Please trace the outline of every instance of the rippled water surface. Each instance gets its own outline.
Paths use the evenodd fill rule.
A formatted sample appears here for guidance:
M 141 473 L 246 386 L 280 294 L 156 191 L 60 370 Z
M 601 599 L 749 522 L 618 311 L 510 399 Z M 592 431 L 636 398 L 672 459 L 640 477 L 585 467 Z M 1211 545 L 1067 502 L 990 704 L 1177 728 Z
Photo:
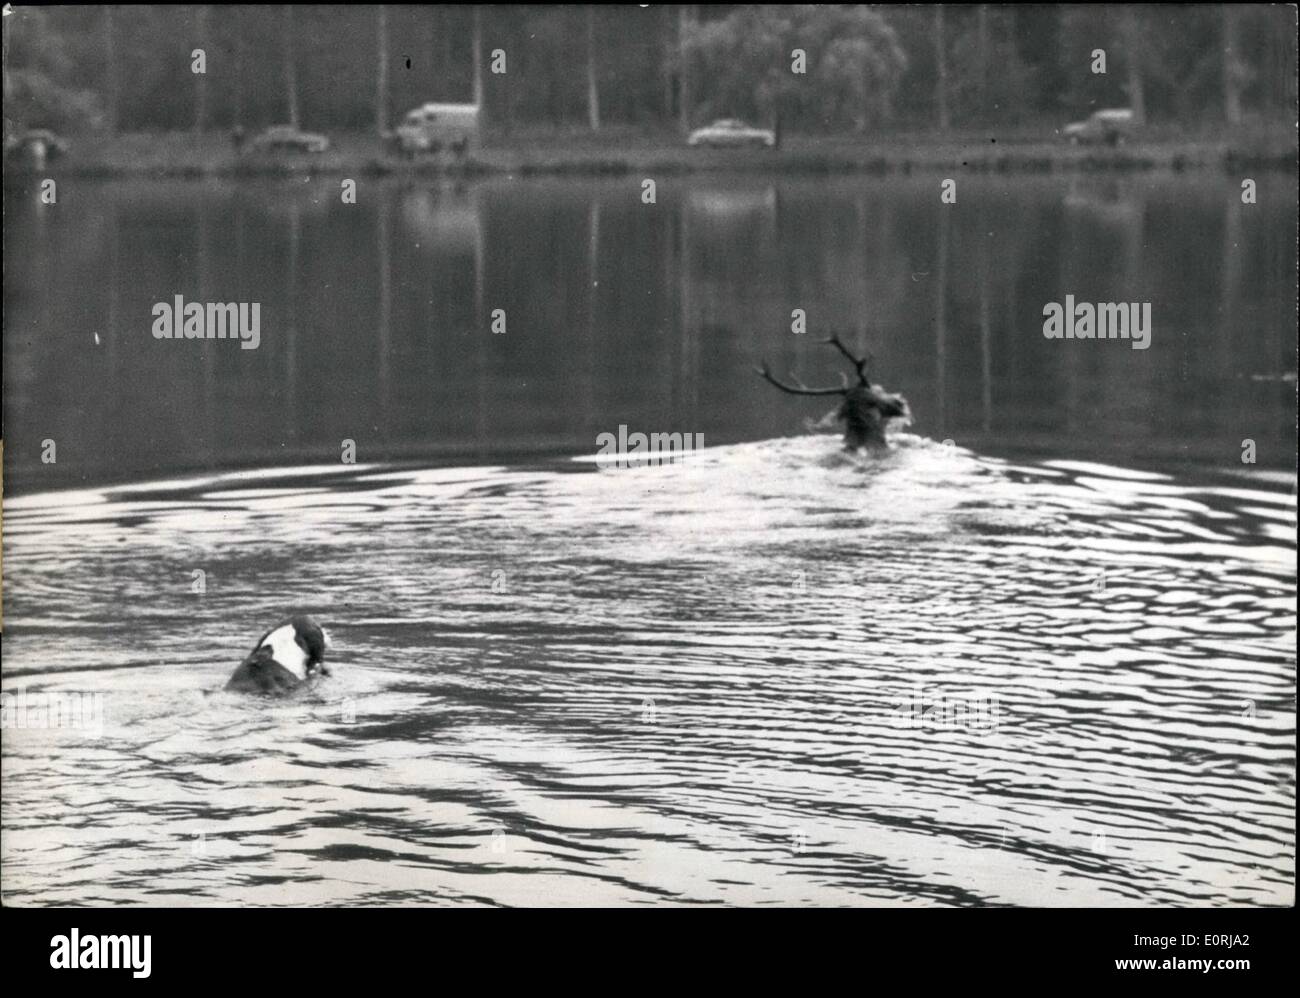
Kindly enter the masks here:
M 581 460 L 433 469 L 390 465 L 302 467 L 23 496 L 6 502 L 4 690 L 102 692 L 103 731 L 9 727 L 4 733 L 3 864 L 7 904 L 576 904 L 580 903 L 981 905 L 1290 904 L 1294 897 L 1295 498 L 1288 475 L 1161 474 L 1055 458 L 1014 464 L 904 433 L 887 456 L 849 459 L 828 436 L 806 436 L 710 448 L 675 466 L 604 471 Z M 333 635 L 335 675 L 301 699 L 275 703 L 219 691 L 260 630 L 295 607 L 316 613 Z

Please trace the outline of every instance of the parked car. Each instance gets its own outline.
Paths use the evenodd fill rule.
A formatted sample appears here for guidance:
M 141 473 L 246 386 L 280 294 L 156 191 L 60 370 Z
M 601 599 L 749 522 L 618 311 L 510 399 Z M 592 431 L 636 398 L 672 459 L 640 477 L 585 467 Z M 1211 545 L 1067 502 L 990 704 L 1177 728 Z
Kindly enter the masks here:
M 6 138 L 4 145 L 5 160 L 24 163 L 35 169 L 42 169 L 48 161 L 52 161 L 67 153 L 69 144 L 50 129 L 37 128 L 15 133 Z
M 1093 112 L 1085 121 L 1068 124 L 1062 130 L 1062 135 L 1072 144 L 1088 144 L 1102 142 L 1111 145 L 1121 144 L 1135 131 L 1136 125 L 1132 109 L 1103 109 Z
M 315 153 L 325 152 L 329 146 L 329 139 L 322 134 L 305 132 L 288 125 L 269 126 L 251 140 L 252 150 L 264 152 L 283 151 Z
M 475 104 L 426 103 L 406 113 L 398 127 L 384 136 L 395 151 L 408 156 L 419 154 L 436 154 L 445 150 L 456 155 L 464 155 L 479 139 L 479 107 Z
M 690 133 L 687 140 L 689 146 L 735 147 L 741 146 L 775 147 L 776 137 L 772 130 L 753 127 L 737 119 L 721 119 Z

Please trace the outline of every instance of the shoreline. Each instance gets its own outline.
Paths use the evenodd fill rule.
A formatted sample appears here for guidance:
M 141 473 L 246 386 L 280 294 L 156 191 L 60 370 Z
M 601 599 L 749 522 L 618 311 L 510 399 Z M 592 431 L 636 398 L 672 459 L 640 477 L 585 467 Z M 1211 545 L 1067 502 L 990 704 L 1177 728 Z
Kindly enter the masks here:
M 1280 140 L 1277 132 L 1232 138 L 1214 137 L 1156 136 L 1118 146 L 1070 146 L 1058 139 L 972 132 L 955 135 L 886 135 L 868 138 L 790 136 L 780 149 L 703 149 L 686 147 L 679 137 L 613 129 L 599 135 L 500 136 L 459 161 L 445 156 L 409 160 L 387 153 L 371 133 L 332 134 L 330 148 L 322 154 L 236 153 L 226 133 L 131 133 L 114 136 L 69 136 L 70 151 L 38 172 L 54 176 L 195 178 L 293 177 L 318 174 L 471 178 L 493 176 L 616 176 L 636 173 L 663 176 L 697 173 L 752 173 L 905 175 L 915 172 L 1065 174 L 1200 170 L 1297 170 L 1298 158 L 1295 141 Z M 6 177 L 37 173 L 29 165 L 5 164 Z

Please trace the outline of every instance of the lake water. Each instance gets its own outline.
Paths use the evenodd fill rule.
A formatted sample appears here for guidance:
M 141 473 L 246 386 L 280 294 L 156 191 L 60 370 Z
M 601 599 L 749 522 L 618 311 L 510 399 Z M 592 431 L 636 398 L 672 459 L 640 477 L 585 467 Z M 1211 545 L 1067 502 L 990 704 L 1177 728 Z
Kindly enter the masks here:
M 361 182 L 358 205 L 340 203 L 337 180 L 237 185 L 64 180 L 56 207 L 41 209 L 21 180 L 6 184 L 3 834 L 3 899 L 10 904 L 542 904 L 1276 905 L 1293 903 L 1296 576 L 1295 177 L 1261 175 L 1259 206 L 1241 206 L 1236 177 L 961 178 L 958 205 L 940 207 L 937 178 L 660 178 L 657 205 L 640 203 L 640 179 L 438 185 Z M 844 364 L 816 340 L 834 330 L 873 354 L 873 377 L 909 397 L 916 419 L 885 456 L 844 456 L 833 436 L 804 432 L 831 402 L 780 395 L 751 370 L 762 357 L 814 385 L 834 385 Z M 302 699 L 271 703 L 219 691 L 259 633 L 295 608 L 315 614 L 332 632 L 334 675 Z M 1044 339 L 1042 308 L 1065 298 L 1153 303 L 1152 345 Z M 151 306 L 184 300 L 261 302 L 261 345 L 153 339 Z M 706 449 L 668 467 L 599 468 L 596 435 L 629 431 L 703 433 Z M 84 726 L 41 727 L 47 694 L 87 709 Z M 793 309 L 805 309 L 809 333 L 790 332 Z

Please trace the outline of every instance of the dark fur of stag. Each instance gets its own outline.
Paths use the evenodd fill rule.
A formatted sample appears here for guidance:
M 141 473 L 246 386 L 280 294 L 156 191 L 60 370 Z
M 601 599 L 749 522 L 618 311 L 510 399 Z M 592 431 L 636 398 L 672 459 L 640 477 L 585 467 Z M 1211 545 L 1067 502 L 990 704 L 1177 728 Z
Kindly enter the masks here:
M 780 390 L 796 395 L 840 395 L 843 399 L 835 418 L 845 422 L 844 446 L 846 450 L 854 451 L 863 447 L 882 448 L 887 446 L 885 431 L 889 419 L 911 417 L 907 401 L 900 395 L 885 391 L 880 385 L 871 384 L 867 371 L 867 358 L 859 358 L 849 350 L 836 333 L 823 342 L 834 346 L 855 366 L 858 384 L 851 384 L 844 376 L 841 387 L 821 388 L 809 388 L 791 376 L 790 383 L 782 382 L 772 375 L 766 362 L 756 369 L 761 376 Z

